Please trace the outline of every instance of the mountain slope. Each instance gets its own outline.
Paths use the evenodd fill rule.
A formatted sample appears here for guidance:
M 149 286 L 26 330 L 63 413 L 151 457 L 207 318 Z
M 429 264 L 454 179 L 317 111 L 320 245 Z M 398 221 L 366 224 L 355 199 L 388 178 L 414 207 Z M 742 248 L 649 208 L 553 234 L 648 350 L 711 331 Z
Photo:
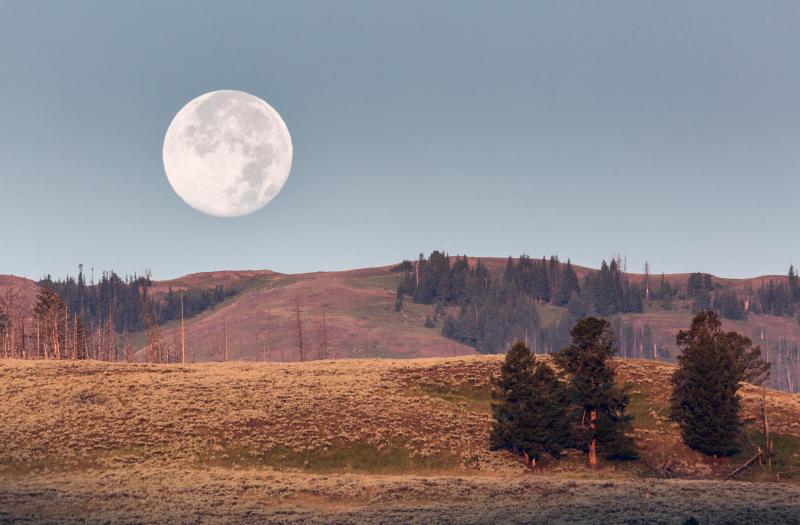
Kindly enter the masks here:
M 395 311 L 396 287 L 402 277 L 389 266 L 358 270 L 290 275 L 266 273 L 239 294 L 217 307 L 186 322 L 188 361 L 222 360 L 224 352 L 225 331 L 227 326 L 229 359 L 291 361 L 299 359 L 299 339 L 296 306 L 299 300 L 301 312 L 304 349 L 308 358 L 316 358 L 323 339 L 327 340 L 328 357 L 428 357 L 475 354 L 474 349 L 441 336 L 441 320 L 434 328 L 425 327 L 426 318 L 435 318 L 435 306 L 415 304 L 407 297 L 401 314 Z M 616 320 L 622 356 L 672 361 L 676 358 L 675 334 L 689 326 L 692 316 L 689 302 L 676 300 L 672 309 L 665 310 L 658 301 L 649 301 L 643 314 L 620 314 Z M 750 314 L 744 321 L 724 320 L 725 328 L 741 332 L 763 347 L 766 357 L 776 364 L 770 385 L 783 389 L 797 391 L 800 380 L 800 324 L 792 318 Z M 192 275 L 173 281 L 169 285 L 184 283 L 208 288 L 231 280 L 229 272 Z M 737 290 L 756 288 L 768 280 L 785 281 L 786 276 L 764 276 L 751 279 L 714 279 L 715 284 Z M 566 309 L 540 303 L 537 309 L 543 325 L 548 326 L 566 316 Z M 177 323 L 162 326 L 163 340 L 174 348 L 178 337 Z M 481 262 L 491 269 L 499 271 L 506 264 L 503 258 L 480 258 Z M 688 274 L 665 275 L 668 281 L 685 286 Z M 642 274 L 626 274 L 632 282 L 644 281 Z M 590 270 L 576 266 L 579 276 Z M 166 290 L 166 283 L 157 283 L 157 289 Z M 326 335 L 321 335 L 324 313 Z
M 395 292 L 400 276 L 386 268 L 292 275 L 272 274 L 263 277 L 260 284 L 243 291 L 219 306 L 186 322 L 187 359 L 191 361 L 220 360 L 224 355 L 225 333 L 227 328 L 229 359 L 299 361 L 298 303 L 301 313 L 304 352 L 310 360 L 319 357 L 320 348 L 326 339 L 328 358 L 360 357 L 425 357 L 475 353 L 473 349 L 442 337 L 439 329 L 424 327 L 425 317 L 433 312 L 430 306 L 408 304 L 402 314 L 394 311 Z M 178 333 L 178 324 L 173 322 L 163 328 L 162 335 L 167 344 L 174 344 Z M 217 281 L 210 278 L 205 286 L 213 286 Z M 195 286 L 201 283 L 193 275 Z M 323 335 L 323 315 L 325 324 Z
M 262 270 L 205 272 L 153 283 L 151 292 L 154 297 L 164 297 L 170 289 L 208 289 L 220 285 L 228 289 L 238 289 L 239 293 L 213 308 L 185 321 L 186 355 L 189 362 L 218 361 L 223 359 L 227 333 L 229 360 L 295 361 L 299 359 L 299 334 L 296 310 L 299 301 L 304 352 L 308 359 L 318 358 L 322 347 L 327 347 L 327 358 L 373 357 L 429 357 L 476 354 L 474 349 L 441 336 L 441 320 L 433 327 L 425 327 L 426 318 L 436 319 L 434 306 L 415 304 L 407 296 L 401 313 L 395 312 L 396 288 L 403 275 L 387 267 L 291 275 Z M 676 355 L 675 336 L 678 330 L 688 328 L 691 318 L 690 302 L 676 300 L 672 309 L 665 310 L 658 301 L 647 302 L 644 314 L 620 314 L 615 321 L 622 356 L 674 361 Z M 800 391 L 800 324 L 792 318 L 750 314 L 745 321 L 724 321 L 725 327 L 745 334 L 762 347 L 766 356 L 775 365 L 769 385 L 785 390 Z M 0 298 L 10 293 L 21 294 L 29 308 L 35 298 L 38 285 L 32 281 L 11 276 L 0 276 Z M 733 290 L 758 289 L 765 281 L 786 282 L 786 276 L 762 276 L 749 279 L 712 278 L 715 284 Z M 159 327 L 162 342 L 174 357 L 178 347 L 178 323 L 173 321 Z M 566 316 L 566 309 L 539 303 L 537 310 L 543 325 L 548 326 Z M 507 258 L 469 258 L 473 266 L 479 260 L 493 271 L 502 271 Z M 147 354 L 145 334 L 133 334 L 137 360 L 143 360 Z M 665 280 L 685 287 L 689 274 L 667 274 Z M 645 275 L 628 273 L 630 282 L 643 282 Z M 574 266 L 576 272 L 581 279 L 590 268 Z M 654 285 L 660 276 L 649 276 Z

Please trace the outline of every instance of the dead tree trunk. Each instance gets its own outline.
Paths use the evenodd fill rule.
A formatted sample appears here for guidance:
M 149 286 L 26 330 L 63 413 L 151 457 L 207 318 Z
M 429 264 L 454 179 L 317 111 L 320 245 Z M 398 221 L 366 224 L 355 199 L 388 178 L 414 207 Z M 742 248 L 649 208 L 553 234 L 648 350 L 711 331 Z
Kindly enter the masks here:
M 303 340 L 302 321 L 302 314 L 301 305 L 299 297 L 296 297 L 295 302 L 295 313 L 297 325 L 298 343 L 299 358 L 300 362 L 305 362 L 305 356 Z
M 329 357 L 328 352 L 328 347 L 327 324 L 327 314 L 325 310 L 323 310 L 322 319 L 322 335 L 323 351 L 324 359 L 327 359 Z
M 763 453 L 759 449 L 758 452 L 746 462 L 742 465 L 724 477 L 723 479 L 727 480 L 733 477 L 751 465 L 757 460 L 761 458 Z
M 271 311 L 268 307 L 267 312 L 266 340 L 264 348 L 264 357 L 266 363 L 271 357 L 272 346 L 271 337 Z
M 183 291 L 181 288 L 180 295 L 180 356 L 181 364 L 185 364 L 185 343 L 184 320 L 184 302 Z
M 226 316 L 223 316 L 224 343 L 224 354 L 223 358 L 226 363 L 227 363 L 229 354 L 228 353 L 228 339 L 227 320 Z
M 143 285 L 143 319 L 144 321 L 148 346 L 147 356 L 149 362 L 154 362 L 155 360 L 153 343 L 148 312 L 147 288 L 146 282 Z
M 108 360 L 112 362 L 112 355 L 114 361 L 118 360 L 117 356 L 115 336 L 113 324 L 113 312 L 112 303 L 109 299 L 109 306 L 107 326 L 107 330 Z
M 590 413 L 590 428 L 592 431 L 593 436 L 589 447 L 589 457 L 588 461 L 591 468 L 597 468 L 598 462 L 597 458 L 596 443 L 596 438 L 594 435 L 594 431 L 596 430 L 597 410 L 592 410 Z
M 127 332 L 127 328 L 126 328 L 123 336 L 124 340 L 124 353 L 126 362 L 131 362 L 132 358 L 132 342 Z
M 766 405 L 766 389 L 765 385 L 762 385 L 762 410 L 763 428 L 765 444 L 765 448 L 768 468 L 772 467 L 771 459 L 772 455 L 772 444 L 769 430 L 769 426 Z

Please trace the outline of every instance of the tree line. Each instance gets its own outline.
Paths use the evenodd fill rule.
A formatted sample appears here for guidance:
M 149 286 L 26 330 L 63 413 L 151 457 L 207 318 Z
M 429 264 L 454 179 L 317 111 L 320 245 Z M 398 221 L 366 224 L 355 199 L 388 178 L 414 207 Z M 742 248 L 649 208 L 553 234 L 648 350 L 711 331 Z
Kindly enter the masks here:
M 744 320 L 749 313 L 800 316 L 800 287 L 796 270 L 791 266 L 785 282 L 768 281 L 755 291 L 747 288 L 741 293 L 715 282 L 710 274 L 696 272 L 689 275 L 684 285 L 669 281 L 663 273 L 658 281 L 652 278 L 647 264 L 643 278 L 633 282 L 626 273 L 624 260 L 617 257 L 608 262 L 602 261 L 599 269 L 586 271 L 582 279 L 578 277 L 569 259 L 564 264 L 556 257 L 536 259 L 523 255 L 516 259 L 509 257 L 502 271 L 490 271 L 480 259 L 472 266 L 465 255 L 452 257 L 441 251 L 434 251 L 427 258 L 422 254 L 414 261 L 406 260 L 392 269 L 404 275 L 396 291 L 395 311 L 402 311 L 407 297 L 416 303 L 435 305 L 434 317 L 426 320 L 426 327 L 441 327 L 444 336 L 473 347 L 481 353 L 500 353 L 514 340 L 525 341 L 540 353 L 556 351 L 567 341 L 571 323 L 588 315 L 610 318 L 618 314 L 643 312 L 646 304 L 655 304 L 664 309 L 674 309 L 676 300 L 694 313 L 711 309 L 725 319 Z M 541 325 L 536 306 L 544 304 L 564 307 L 569 315 L 545 328 Z M 652 335 L 641 333 L 636 337 L 641 354 L 658 355 L 658 349 L 652 346 Z
M 405 274 L 397 289 L 396 310 L 402 311 L 406 295 L 416 303 L 436 305 L 435 319 L 428 323 L 442 322 L 442 332 L 445 336 L 473 347 L 482 353 L 498 353 L 503 351 L 511 340 L 531 341 L 541 352 L 556 351 L 568 338 L 570 322 L 588 315 L 610 316 L 628 312 L 642 312 L 644 308 L 644 292 L 639 284 L 630 282 L 621 268 L 621 260 L 603 261 L 599 270 L 587 273 L 581 283 L 569 259 L 564 265 L 556 257 L 533 259 L 526 255 L 507 259 L 504 270 L 498 275 L 492 273 L 480 260 L 471 266 L 466 256 L 451 258 L 445 253 L 435 250 L 427 259 L 421 254 L 415 262 L 405 261 L 393 269 Z M 536 308 L 536 304 L 550 304 L 567 308 L 569 316 L 546 328 L 541 325 Z
M 661 299 L 665 308 L 670 309 L 675 298 L 689 301 L 693 313 L 710 309 L 718 313 L 724 318 L 735 320 L 746 319 L 749 313 L 767 315 L 796 317 L 800 316 L 800 286 L 796 269 L 790 264 L 786 279 L 777 281 L 771 278 L 754 290 L 749 284 L 738 292 L 714 281 L 713 277 L 707 273 L 695 272 L 688 277 L 685 289 L 671 285 L 662 278 L 662 285 L 654 290 L 652 298 Z
M 169 287 L 165 297 L 154 297 L 151 291 L 152 283 L 149 275 L 141 276 L 136 275 L 121 277 L 114 272 L 103 272 L 97 282 L 86 283 L 82 265 L 76 278 L 69 276 L 60 280 L 53 280 L 50 275 L 39 281 L 39 285 L 52 290 L 58 294 L 67 306 L 70 314 L 77 315 L 88 325 L 91 320 L 99 324 L 110 318 L 113 329 L 119 333 L 145 330 L 148 319 L 144 315 L 145 308 L 152 322 L 165 323 L 179 318 L 181 306 L 179 294 Z M 237 289 L 225 289 L 223 285 L 218 285 L 213 288 L 190 288 L 182 291 L 184 318 L 190 318 L 213 307 L 217 304 L 238 293 Z
M 103 272 L 97 282 L 87 283 L 81 266 L 77 278 L 70 277 L 54 281 L 50 275 L 39 281 L 38 294 L 32 307 L 25 304 L 18 290 L 8 290 L 0 300 L 0 339 L 3 356 L 64 359 L 131 360 L 134 342 L 131 333 L 144 331 L 148 350 L 148 362 L 179 362 L 183 360 L 184 339 L 182 330 L 180 341 L 164 341 L 160 334 L 159 325 L 169 321 L 189 318 L 206 310 L 237 293 L 235 289 L 225 289 L 221 284 L 212 289 L 190 289 L 174 292 L 171 287 L 163 297 L 156 297 L 151 292 L 152 283 L 149 276 L 135 276 L 122 278 L 113 272 Z
M 552 365 L 533 354 L 524 342 L 517 342 L 508 350 L 495 386 L 492 410 L 494 421 L 490 441 L 492 449 L 506 449 L 524 456 L 526 466 L 533 468 L 544 456 L 559 458 L 565 449 L 578 449 L 587 455 L 589 465 L 596 468 L 599 455 L 609 460 L 635 459 L 637 454 L 630 434 L 633 420 L 626 412 L 629 401 L 626 386 L 617 384 L 612 359 L 617 351 L 614 331 L 607 320 L 589 316 L 578 321 L 571 330 L 569 345 L 552 355 Z M 741 451 L 744 436 L 739 391 L 744 381 L 763 384 L 771 366 L 761 358 L 760 347 L 752 345 L 751 340 L 734 332 L 723 332 L 718 314 L 712 311 L 701 311 L 695 316 L 688 331 L 678 332 L 676 340 L 681 350 L 677 368 L 671 378 L 670 417 L 679 424 L 683 442 L 692 449 L 712 456 L 729 456 Z M 769 456 L 772 445 L 764 413 L 765 450 L 759 450 L 759 455 Z

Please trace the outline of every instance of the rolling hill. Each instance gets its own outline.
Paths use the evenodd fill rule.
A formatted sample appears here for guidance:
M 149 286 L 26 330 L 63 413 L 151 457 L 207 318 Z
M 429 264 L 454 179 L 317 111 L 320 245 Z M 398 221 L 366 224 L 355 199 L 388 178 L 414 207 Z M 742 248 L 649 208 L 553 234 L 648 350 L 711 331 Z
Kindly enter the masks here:
M 633 437 L 642 459 L 628 462 L 602 462 L 599 471 L 588 470 L 581 452 L 571 451 L 562 460 L 546 460 L 532 473 L 525 469 L 520 458 L 504 451 L 489 451 L 491 380 L 499 373 L 500 355 L 423 359 L 359 359 L 297 363 L 209 363 L 185 365 L 108 363 L 88 361 L 0 360 L 0 518 L 0 522 L 113 522 L 117 523 L 274 521 L 284 523 L 344 523 L 418 521 L 429 523 L 531 522 L 535 523 L 608 522 L 679 523 L 693 515 L 703 523 L 763 522 L 782 523 L 800 519 L 800 396 L 767 390 L 766 403 L 775 444 L 771 470 L 755 464 L 727 482 L 721 479 L 746 461 L 760 442 L 760 388 L 744 387 L 744 415 L 752 442 L 736 457 L 715 460 L 693 452 L 681 444 L 677 428 L 667 419 L 670 365 L 641 360 L 615 359 L 619 380 L 630 385 Z M 658 469 L 669 462 L 668 478 Z
M 152 294 L 163 297 L 169 290 L 214 288 L 219 285 L 240 290 L 235 296 L 186 321 L 186 357 L 189 362 L 223 361 L 226 333 L 229 360 L 264 361 L 295 361 L 299 359 L 297 307 L 301 309 L 303 349 L 309 359 L 317 358 L 325 340 L 329 358 L 391 357 L 396 358 L 434 357 L 476 354 L 475 349 L 441 336 L 441 321 L 433 327 L 425 327 L 426 318 L 435 318 L 435 307 L 406 300 L 402 313 L 395 312 L 395 293 L 402 276 L 387 266 L 347 271 L 283 274 L 267 270 L 251 271 L 221 271 L 192 274 L 176 279 L 153 282 Z M 678 330 L 688 327 L 692 315 L 688 301 L 676 301 L 672 309 L 665 310 L 658 301 L 646 302 L 644 313 L 622 314 L 617 317 L 617 328 L 630 342 L 621 346 L 621 356 L 674 361 L 676 353 L 675 336 Z M 748 336 L 761 346 L 774 368 L 769 385 L 783 390 L 800 391 L 800 324 L 793 318 L 750 314 L 745 321 L 724 320 L 725 326 Z M 774 275 L 743 279 L 713 278 L 715 285 L 734 290 L 756 289 L 767 281 L 786 282 L 786 276 Z M 11 276 L 0 276 L 0 295 L 11 289 L 22 289 L 29 302 L 35 295 L 36 283 Z M 541 303 L 537 309 L 543 325 L 547 326 L 565 317 L 566 309 Z M 174 355 L 178 343 L 178 322 L 170 322 L 160 327 L 161 339 Z M 143 333 L 132 334 L 138 360 L 145 359 L 147 343 Z M 502 270 L 506 258 L 479 258 L 491 270 Z M 672 284 L 685 286 L 689 274 L 667 274 L 664 278 Z M 644 275 L 630 273 L 626 275 L 631 282 L 643 282 Z M 575 266 L 576 272 L 581 279 L 590 268 Z M 644 347 L 641 336 L 647 330 L 651 335 Z M 479 259 L 470 257 L 470 263 L 475 264 Z

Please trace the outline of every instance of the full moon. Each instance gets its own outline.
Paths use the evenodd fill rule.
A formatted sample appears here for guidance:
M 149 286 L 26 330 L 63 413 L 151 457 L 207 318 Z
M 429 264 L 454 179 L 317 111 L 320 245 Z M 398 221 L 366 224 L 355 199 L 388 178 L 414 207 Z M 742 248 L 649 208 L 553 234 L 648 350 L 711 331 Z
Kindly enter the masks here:
M 176 115 L 168 127 L 163 146 L 163 161 L 166 174 L 173 189 L 190 206 L 204 213 L 220 217 L 234 217 L 249 214 L 265 206 L 280 192 L 288 177 L 291 167 L 293 152 L 290 134 L 279 113 L 259 97 L 240 91 L 224 90 L 206 93 L 190 101 Z

